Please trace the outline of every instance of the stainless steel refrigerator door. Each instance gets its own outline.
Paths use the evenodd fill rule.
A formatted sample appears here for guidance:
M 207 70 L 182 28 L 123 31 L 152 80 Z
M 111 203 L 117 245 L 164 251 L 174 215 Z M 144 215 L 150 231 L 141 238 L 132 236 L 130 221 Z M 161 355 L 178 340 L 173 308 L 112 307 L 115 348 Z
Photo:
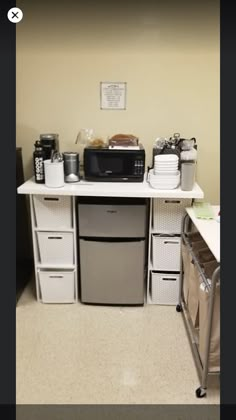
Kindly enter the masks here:
M 144 272 L 145 250 L 145 240 L 129 242 L 110 242 L 92 241 L 80 239 L 80 265 L 81 287 L 81 301 L 85 303 L 118 304 L 144 304 Z
M 100 204 L 96 205 L 84 204 L 78 204 L 79 226 L 79 236 L 108 237 L 123 237 L 130 238 L 134 237 L 139 238 L 144 238 L 146 233 L 146 205 L 122 205 L 110 204 L 102 205 Z

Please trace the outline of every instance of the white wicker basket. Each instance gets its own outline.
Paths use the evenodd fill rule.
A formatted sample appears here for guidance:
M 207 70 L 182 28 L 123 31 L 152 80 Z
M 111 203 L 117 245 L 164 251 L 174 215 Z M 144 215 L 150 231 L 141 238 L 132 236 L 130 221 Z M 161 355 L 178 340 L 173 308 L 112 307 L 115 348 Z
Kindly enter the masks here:
M 63 264 L 68 265 L 74 265 L 73 238 L 73 233 L 67 232 L 37 232 L 38 243 L 39 253 L 39 259 L 41 263 L 45 265 L 52 265 L 56 264 L 63 265 Z
M 59 229 L 72 228 L 72 201 L 71 197 L 63 196 L 52 196 L 34 195 L 33 198 L 36 226 L 39 228 L 45 228 L 50 227 L 50 229 Z
M 152 303 L 157 304 L 170 305 L 174 305 L 178 304 L 179 296 L 179 287 L 180 275 L 175 273 L 171 274 L 151 272 L 151 297 Z
M 152 258 L 153 270 L 166 271 L 180 271 L 181 255 L 181 241 L 180 237 L 174 236 L 168 236 L 152 235 Z
M 181 233 L 182 223 L 183 217 L 185 213 L 185 208 L 191 206 L 191 199 L 154 199 L 153 212 L 153 227 L 154 231 L 158 233 L 179 234 Z
M 39 283 L 42 301 L 42 302 L 47 303 L 71 303 L 75 302 L 75 275 L 74 271 L 69 272 L 63 271 L 38 271 Z

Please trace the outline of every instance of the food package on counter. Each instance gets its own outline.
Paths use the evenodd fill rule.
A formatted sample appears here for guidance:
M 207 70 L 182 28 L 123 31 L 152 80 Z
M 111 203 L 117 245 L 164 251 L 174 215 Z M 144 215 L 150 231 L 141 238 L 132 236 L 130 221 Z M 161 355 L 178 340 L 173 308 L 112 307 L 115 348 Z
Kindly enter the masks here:
M 106 146 L 106 145 L 105 141 L 101 138 L 95 138 L 89 141 L 89 145 L 90 147 L 101 148 Z
M 138 137 L 131 134 L 116 134 L 109 139 L 109 145 L 112 146 L 138 146 L 139 139 L 138 138 Z

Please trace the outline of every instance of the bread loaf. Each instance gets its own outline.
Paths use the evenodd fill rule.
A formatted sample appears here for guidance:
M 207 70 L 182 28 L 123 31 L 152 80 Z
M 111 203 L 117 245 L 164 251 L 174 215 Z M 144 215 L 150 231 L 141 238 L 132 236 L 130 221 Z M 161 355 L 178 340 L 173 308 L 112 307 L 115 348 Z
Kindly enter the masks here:
M 131 134 L 116 134 L 109 139 L 109 144 L 112 145 L 130 145 L 134 146 L 138 145 L 138 137 L 135 136 Z

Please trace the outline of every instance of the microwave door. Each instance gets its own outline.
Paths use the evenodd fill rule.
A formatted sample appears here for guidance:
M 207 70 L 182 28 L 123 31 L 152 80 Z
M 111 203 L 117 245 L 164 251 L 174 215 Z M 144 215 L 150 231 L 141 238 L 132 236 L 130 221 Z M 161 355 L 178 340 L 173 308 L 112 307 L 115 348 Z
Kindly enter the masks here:
M 87 164 L 87 169 L 88 175 L 94 177 L 109 178 L 113 178 L 127 176 L 131 175 L 131 164 L 130 160 L 125 157 L 123 153 L 115 153 L 111 151 L 108 152 L 92 153 L 89 157 Z
M 96 168 L 98 171 L 98 175 L 104 177 L 109 177 L 120 176 L 126 172 L 125 167 L 125 161 L 122 157 L 122 155 L 117 156 L 111 152 L 108 154 L 103 154 L 96 156 L 97 159 Z
M 123 158 L 122 160 L 122 156 L 114 156 L 113 154 L 109 156 L 106 156 L 108 155 L 102 156 L 100 164 L 101 172 L 102 176 L 109 176 L 113 177 L 116 176 L 120 176 L 124 173 L 126 172 L 125 169 L 125 162 Z

